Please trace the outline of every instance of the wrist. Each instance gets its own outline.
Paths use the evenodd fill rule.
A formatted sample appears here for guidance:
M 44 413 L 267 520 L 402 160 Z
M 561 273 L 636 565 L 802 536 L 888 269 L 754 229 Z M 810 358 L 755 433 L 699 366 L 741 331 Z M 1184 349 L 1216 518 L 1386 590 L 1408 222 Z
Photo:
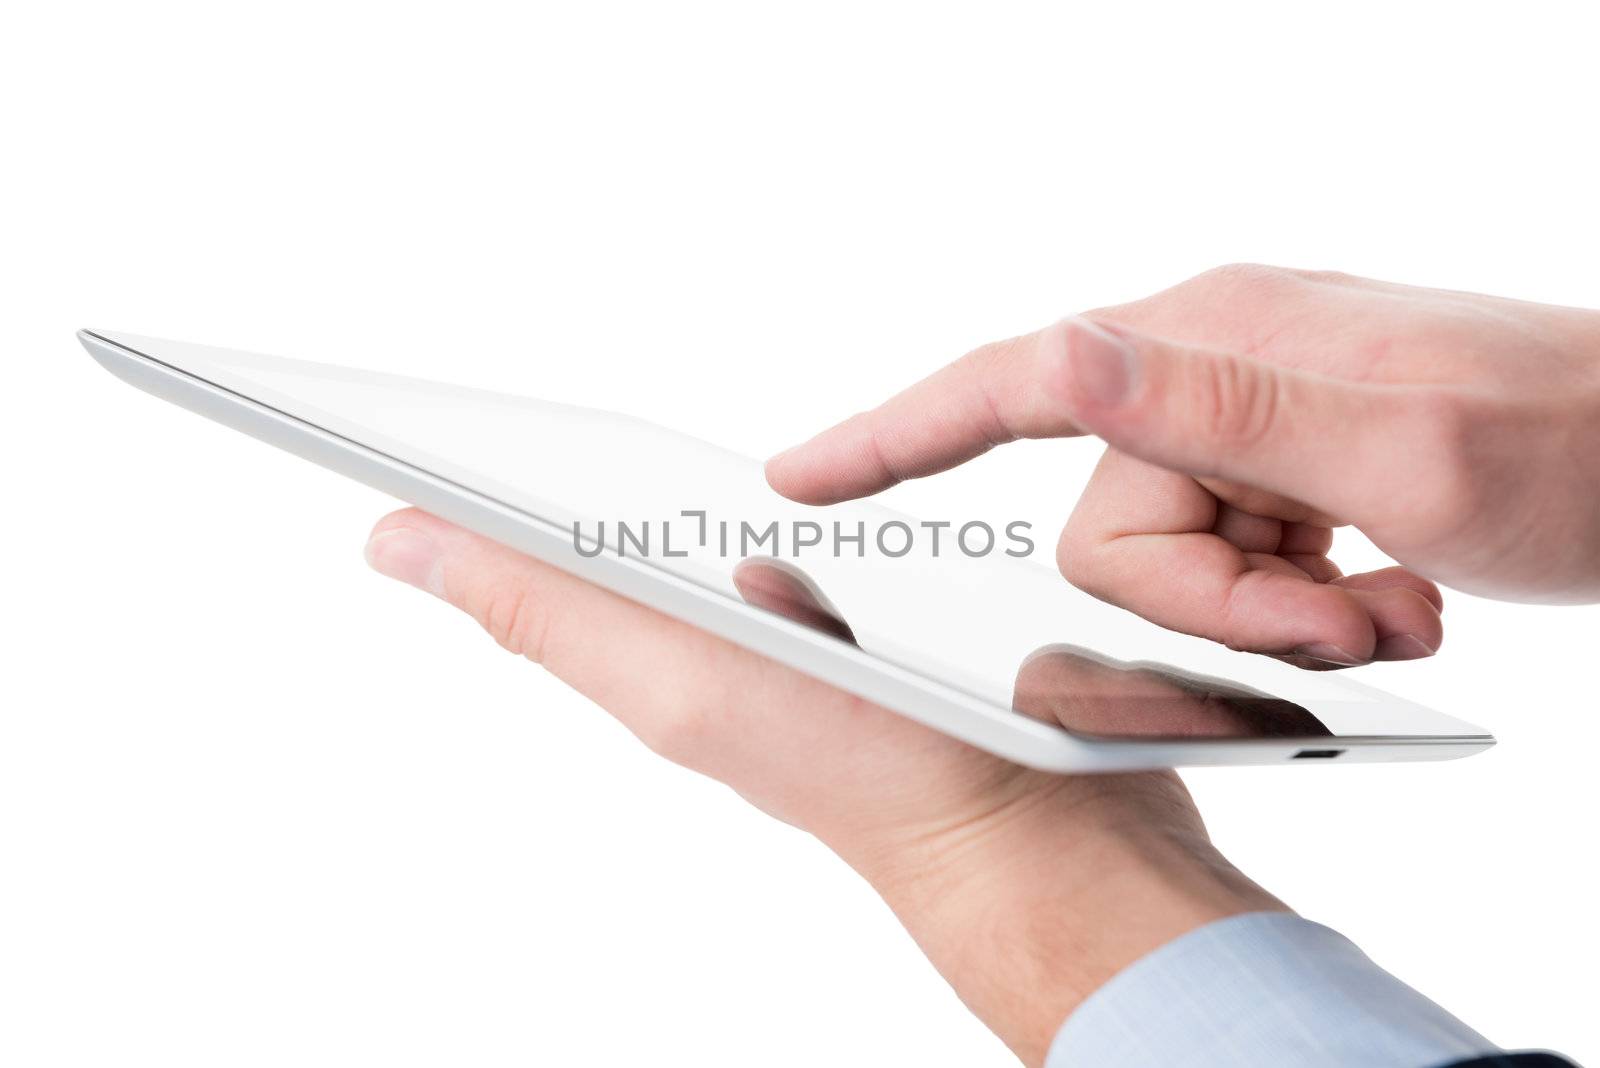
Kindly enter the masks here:
M 874 885 L 957 994 L 1026 1064 L 1041 1064 L 1058 1027 L 1083 999 L 1135 960 L 1189 931 L 1227 916 L 1285 907 L 1233 868 L 1211 845 L 1176 775 L 1148 774 L 1061 779 L 1022 793 L 981 817 L 928 834 L 859 868 Z

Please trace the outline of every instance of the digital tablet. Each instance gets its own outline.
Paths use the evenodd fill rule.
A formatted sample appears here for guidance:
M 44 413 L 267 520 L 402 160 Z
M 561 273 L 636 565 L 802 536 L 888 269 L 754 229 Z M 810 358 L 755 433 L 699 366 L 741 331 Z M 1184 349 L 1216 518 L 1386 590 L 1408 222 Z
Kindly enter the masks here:
M 1448 759 L 1483 751 L 1494 739 L 1479 728 L 1357 682 L 1346 672 L 1312 672 L 1161 629 L 1076 591 L 1034 553 L 1036 539 L 1053 545 L 1054 534 L 1012 524 L 923 520 L 864 501 L 817 508 L 789 502 L 768 488 L 758 461 L 625 415 L 373 372 L 101 331 L 82 331 L 79 340 L 103 367 L 143 390 L 326 467 L 1010 761 L 1053 772 L 1085 772 L 1186 765 L 1309 764 Z

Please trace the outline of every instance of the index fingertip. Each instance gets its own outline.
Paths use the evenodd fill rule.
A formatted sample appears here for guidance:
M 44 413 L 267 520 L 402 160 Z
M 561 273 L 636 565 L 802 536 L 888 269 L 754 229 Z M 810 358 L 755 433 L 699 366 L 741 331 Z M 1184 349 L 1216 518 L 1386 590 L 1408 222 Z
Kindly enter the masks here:
M 843 498 L 835 496 L 836 487 L 816 469 L 810 454 L 814 451 L 805 443 L 782 451 L 769 458 L 764 465 L 764 475 L 769 486 L 780 495 L 799 503 L 817 505 L 835 503 Z

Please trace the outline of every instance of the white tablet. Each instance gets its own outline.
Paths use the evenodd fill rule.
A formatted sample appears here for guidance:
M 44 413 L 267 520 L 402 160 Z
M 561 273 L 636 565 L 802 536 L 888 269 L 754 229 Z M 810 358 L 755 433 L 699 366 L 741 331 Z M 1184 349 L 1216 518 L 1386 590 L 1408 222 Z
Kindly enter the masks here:
M 759 462 L 624 415 L 372 372 L 100 331 L 82 331 L 79 339 L 100 364 L 141 389 L 268 442 L 985 750 L 1035 768 L 1065 772 L 1199 765 L 1437 760 L 1470 755 L 1494 744 L 1484 730 L 1354 681 L 1348 672 L 1311 672 L 1160 629 L 1073 589 L 1030 551 L 1042 531 L 923 521 L 864 501 L 817 508 L 786 501 L 767 488 Z

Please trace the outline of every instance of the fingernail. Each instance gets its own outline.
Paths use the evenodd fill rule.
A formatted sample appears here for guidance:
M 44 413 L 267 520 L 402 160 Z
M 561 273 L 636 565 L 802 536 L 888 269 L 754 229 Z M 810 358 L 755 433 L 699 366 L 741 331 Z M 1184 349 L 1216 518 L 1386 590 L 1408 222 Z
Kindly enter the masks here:
M 402 527 L 381 531 L 371 538 L 365 548 L 365 556 L 370 566 L 381 574 L 404 582 L 440 597 L 444 595 L 442 579 L 442 557 L 438 546 L 432 539 L 415 529 Z
M 1405 634 L 1390 636 L 1380 639 L 1376 645 L 1375 658 L 1381 660 L 1409 660 L 1425 658 L 1434 655 L 1437 650 L 1413 635 Z
M 1120 405 L 1131 392 L 1135 373 L 1137 356 L 1129 344 L 1103 328 L 1081 317 L 1069 318 L 1068 357 L 1075 386 L 1080 393 L 1096 404 L 1111 407 Z
M 1296 654 L 1327 662 L 1348 666 L 1354 666 L 1364 662 L 1338 646 L 1330 643 L 1323 643 L 1319 642 L 1302 645 L 1295 650 Z

